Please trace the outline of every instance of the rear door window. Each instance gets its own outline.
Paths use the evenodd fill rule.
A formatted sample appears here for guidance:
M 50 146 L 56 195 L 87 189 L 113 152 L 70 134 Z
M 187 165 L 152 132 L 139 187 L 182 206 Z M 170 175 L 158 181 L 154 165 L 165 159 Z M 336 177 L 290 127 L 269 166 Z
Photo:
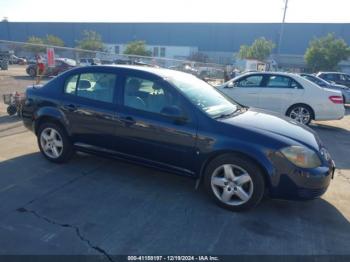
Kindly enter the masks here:
M 295 89 L 296 88 L 302 88 L 299 83 L 298 83 L 294 80 L 291 78 L 286 76 L 272 75 L 267 77 L 266 84 L 265 86 L 268 88 L 291 88 Z
M 273 88 L 289 88 L 290 86 L 290 79 L 286 77 L 282 76 L 269 76 L 266 85 L 266 87 Z
M 114 73 L 84 73 L 83 74 L 70 76 L 66 81 L 64 92 L 68 94 L 76 95 L 76 96 L 97 101 L 109 103 L 113 103 L 114 96 L 117 77 Z
M 251 75 L 253 76 L 248 76 L 243 78 L 236 81 L 234 85 L 237 87 L 247 88 L 260 87 L 263 77 L 262 75 Z
M 80 75 L 72 75 L 74 76 L 70 76 L 66 81 L 64 92 L 68 94 L 75 94 L 76 90 L 77 83 L 79 76 Z
M 104 102 L 111 103 L 113 102 L 113 98 L 116 81 L 116 75 L 109 73 L 85 73 L 80 75 L 77 87 L 77 96 L 99 101 Z

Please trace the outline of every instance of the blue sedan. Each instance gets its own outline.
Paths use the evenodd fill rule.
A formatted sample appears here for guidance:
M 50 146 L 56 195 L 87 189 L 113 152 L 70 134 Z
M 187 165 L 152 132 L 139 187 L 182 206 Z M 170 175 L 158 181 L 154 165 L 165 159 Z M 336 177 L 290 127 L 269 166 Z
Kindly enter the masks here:
M 322 195 L 326 190 L 334 173 L 334 163 L 316 133 L 307 127 L 292 120 L 266 111 L 242 106 L 193 75 L 166 69 L 131 66 L 92 66 L 72 69 L 60 75 L 42 87 L 27 88 L 25 104 L 22 113 L 24 125 L 36 134 L 40 151 L 48 160 L 58 163 L 67 162 L 75 150 L 125 160 L 193 178 L 197 180 L 197 185 L 204 184 L 209 194 L 220 206 L 235 211 L 245 210 L 256 206 L 266 193 L 273 197 L 291 199 L 310 199 Z

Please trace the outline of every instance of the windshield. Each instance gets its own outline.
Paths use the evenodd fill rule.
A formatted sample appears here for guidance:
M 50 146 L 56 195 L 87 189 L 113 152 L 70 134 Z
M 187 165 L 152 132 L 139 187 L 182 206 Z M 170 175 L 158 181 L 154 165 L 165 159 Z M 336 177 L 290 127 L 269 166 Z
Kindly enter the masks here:
M 174 78 L 166 79 L 170 82 L 182 92 L 185 96 L 191 100 L 191 102 L 208 115 L 213 118 L 219 117 L 223 115 L 231 114 L 238 110 L 239 106 L 233 102 L 233 101 L 226 97 L 210 85 L 194 76 L 190 75 L 181 74 L 181 76 Z

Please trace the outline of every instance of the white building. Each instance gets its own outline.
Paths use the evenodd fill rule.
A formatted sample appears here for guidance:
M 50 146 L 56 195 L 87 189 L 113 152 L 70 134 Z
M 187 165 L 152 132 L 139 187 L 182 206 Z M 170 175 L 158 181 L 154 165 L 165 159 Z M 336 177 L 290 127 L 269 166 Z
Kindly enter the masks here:
M 146 45 L 146 49 L 152 52 L 152 57 L 160 58 L 177 59 L 183 60 L 186 59 L 193 54 L 198 52 L 198 47 L 188 46 L 174 46 L 154 45 Z M 120 55 L 124 54 L 125 48 L 126 50 L 127 44 L 122 43 L 124 44 L 105 44 L 105 48 L 107 52 L 113 55 Z

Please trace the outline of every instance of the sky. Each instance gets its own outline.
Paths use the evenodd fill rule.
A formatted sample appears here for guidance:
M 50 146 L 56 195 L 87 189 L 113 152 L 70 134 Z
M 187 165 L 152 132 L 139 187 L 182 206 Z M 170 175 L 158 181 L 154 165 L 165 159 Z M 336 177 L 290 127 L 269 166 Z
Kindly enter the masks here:
M 9 21 L 34 22 L 40 21 L 51 22 L 243 22 L 282 22 L 283 12 L 285 0 L 100 0 L 96 1 L 58 0 L 0 0 L 0 19 L 7 17 Z M 286 22 L 327 23 L 350 23 L 350 0 L 289 0 L 286 18 Z

